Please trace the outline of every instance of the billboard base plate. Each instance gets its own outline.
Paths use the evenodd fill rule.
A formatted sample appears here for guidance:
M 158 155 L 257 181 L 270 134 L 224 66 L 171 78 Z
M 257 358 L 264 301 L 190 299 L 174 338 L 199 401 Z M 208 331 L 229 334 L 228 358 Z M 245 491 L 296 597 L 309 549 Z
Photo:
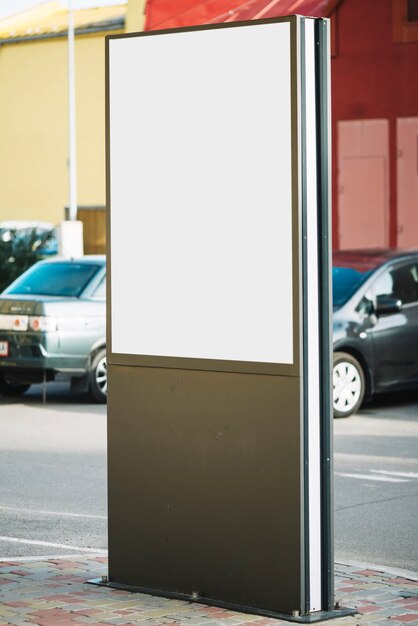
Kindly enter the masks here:
M 198 596 L 197 597 L 186 594 L 157 590 L 119 583 L 110 580 L 105 576 L 100 578 L 90 579 L 86 583 L 129 592 L 135 592 L 170 599 L 182 600 L 186 602 L 194 602 L 205 605 L 223 608 L 247 614 L 253 614 L 292 622 L 310 624 L 353 615 L 357 613 L 355 609 L 344 607 L 329 611 L 323 611 L 313 612 L 305 615 L 285 613 L 260 609 L 260 608 L 238 605 L 231 603 L 214 600 Z

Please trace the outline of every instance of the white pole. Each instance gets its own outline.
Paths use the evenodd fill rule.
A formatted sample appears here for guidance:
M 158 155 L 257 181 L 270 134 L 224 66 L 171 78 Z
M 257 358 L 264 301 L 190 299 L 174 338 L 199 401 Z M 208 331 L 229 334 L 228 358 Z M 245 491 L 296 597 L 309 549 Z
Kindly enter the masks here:
M 75 103 L 75 71 L 74 38 L 74 17 L 72 5 L 72 0 L 68 0 L 68 118 L 69 146 L 68 157 L 69 179 L 69 220 L 77 220 L 77 174 L 76 151 L 76 126 Z

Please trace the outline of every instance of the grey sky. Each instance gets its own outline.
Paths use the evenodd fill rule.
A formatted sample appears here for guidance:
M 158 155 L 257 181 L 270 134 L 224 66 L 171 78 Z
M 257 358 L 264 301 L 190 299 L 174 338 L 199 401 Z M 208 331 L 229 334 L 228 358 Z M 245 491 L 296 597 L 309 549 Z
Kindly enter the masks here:
M 42 0 L 0 0 L 0 19 L 17 13 L 30 7 L 38 5 L 42 3 Z M 128 0 L 72 0 L 73 8 L 83 8 L 96 6 L 100 6 L 121 4 L 125 4 Z M 63 5 L 67 5 L 67 0 L 59 0 Z

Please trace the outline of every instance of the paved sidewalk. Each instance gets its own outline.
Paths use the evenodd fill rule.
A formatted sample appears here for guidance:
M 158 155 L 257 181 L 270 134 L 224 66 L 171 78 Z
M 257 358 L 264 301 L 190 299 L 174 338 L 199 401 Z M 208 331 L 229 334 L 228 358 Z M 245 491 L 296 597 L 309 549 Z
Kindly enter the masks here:
M 183 601 L 166 599 L 86 584 L 87 580 L 107 575 L 107 558 L 82 556 L 38 561 L 0 562 L 0 626 L 12 625 L 65 626 L 81 624 L 95 626 L 115 625 L 170 626 L 240 626 L 259 626 L 291 624 L 281 620 L 255 616 Z M 336 565 L 336 598 L 342 606 L 356 608 L 359 614 L 334 619 L 327 623 L 339 626 L 363 625 L 378 626 L 398 626 L 402 624 L 418 626 L 418 582 L 387 573 L 370 570 L 360 570 L 354 566 Z

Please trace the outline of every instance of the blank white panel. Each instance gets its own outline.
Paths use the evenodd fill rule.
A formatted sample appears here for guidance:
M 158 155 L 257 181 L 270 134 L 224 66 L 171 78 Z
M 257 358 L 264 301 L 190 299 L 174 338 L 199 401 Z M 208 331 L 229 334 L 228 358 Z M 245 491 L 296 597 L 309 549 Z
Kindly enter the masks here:
M 116 353 L 293 364 L 292 255 L 292 179 L 290 25 L 286 22 L 115 39 L 109 42 L 111 237 L 111 297 L 112 351 Z

